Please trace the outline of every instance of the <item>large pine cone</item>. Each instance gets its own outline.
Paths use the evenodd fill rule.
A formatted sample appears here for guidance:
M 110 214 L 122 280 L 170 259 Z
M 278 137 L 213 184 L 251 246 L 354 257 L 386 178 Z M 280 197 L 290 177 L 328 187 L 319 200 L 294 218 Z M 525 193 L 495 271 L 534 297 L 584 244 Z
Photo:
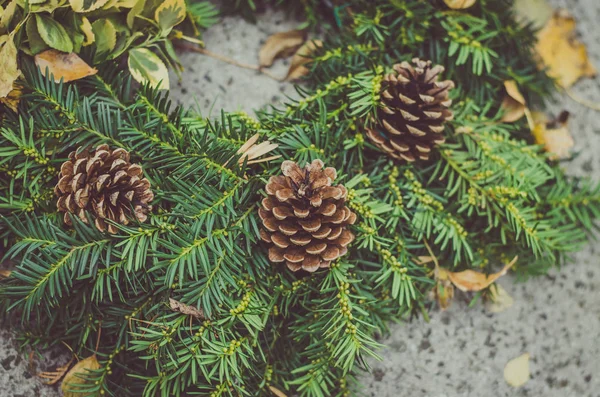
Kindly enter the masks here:
M 451 80 L 438 81 L 439 75 L 445 69 L 439 65 L 431 67 L 431 61 L 425 61 L 415 58 L 413 62 L 415 67 L 406 62 L 394 65 L 394 72 L 386 75 L 382 84 L 381 94 L 382 106 L 378 112 L 379 124 L 375 129 L 367 128 L 367 136 L 372 140 L 374 144 L 394 158 L 412 162 L 418 159 L 427 160 L 433 147 L 445 141 L 443 134 L 444 122 L 452 119 L 453 113 L 448 109 L 452 102 L 448 97 L 449 91 L 455 86 Z
M 272 176 L 266 186 L 267 198 L 263 199 L 259 214 L 265 228 L 260 231 L 261 239 L 274 245 L 269 249 L 269 260 L 276 263 L 285 262 L 290 270 L 297 271 L 302 269 L 312 273 L 319 268 L 328 268 L 331 262 L 347 253 L 347 246 L 355 237 L 346 227 L 355 222 L 356 216 L 345 204 L 347 190 L 343 185 L 331 186 L 336 176 L 336 170 L 330 167 L 323 169 L 324 163 L 320 160 L 315 160 L 302 169 L 294 161 L 283 161 L 281 168 L 284 176 Z
M 55 188 L 55 193 L 59 198 L 57 204 L 58 211 L 65 212 L 64 219 L 65 223 L 71 225 L 70 213 L 87 222 L 86 211 L 90 213 L 95 220 L 95 226 L 101 231 L 107 230 L 113 234 L 117 232 L 117 228 L 104 220 L 108 219 L 126 226 L 132 217 L 143 223 L 147 218 L 147 213 L 153 208 L 148 204 L 155 198 L 150 188 L 150 183 L 146 178 L 142 178 L 142 169 L 140 165 L 130 163 L 130 155 L 126 150 L 119 148 L 111 151 L 107 145 L 101 145 L 92 151 L 79 149 L 69 154 L 69 160 L 62 164 L 58 183 Z

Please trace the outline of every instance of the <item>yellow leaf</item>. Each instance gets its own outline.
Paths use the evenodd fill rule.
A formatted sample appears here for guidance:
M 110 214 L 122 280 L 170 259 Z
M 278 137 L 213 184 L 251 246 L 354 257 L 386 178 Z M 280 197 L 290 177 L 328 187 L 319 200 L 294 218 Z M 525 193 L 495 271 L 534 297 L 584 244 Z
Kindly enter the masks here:
M 501 120 L 504 122 L 509 123 L 517 121 L 525 115 L 526 107 L 526 103 L 524 98 L 520 92 L 515 81 L 511 80 L 512 81 L 505 81 L 504 85 L 506 93 L 501 106 L 504 112 Z
M 81 392 L 77 385 L 87 385 L 90 381 L 86 380 L 85 377 L 89 376 L 89 371 L 100 369 L 100 365 L 95 355 L 94 355 L 78 362 L 65 376 L 60 388 L 63 392 L 63 397 L 89 397 L 91 394 Z
M 299 30 L 294 30 L 292 31 L 276 33 L 268 37 L 266 41 L 259 51 L 259 63 L 261 67 L 267 67 L 272 65 L 275 59 L 287 57 L 295 53 L 298 48 L 303 44 L 306 38 L 306 32 Z
M 9 108 L 16 113 L 18 110 L 18 106 L 22 92 L 22 85 L 15 81 L 13 84 L 13 89 L 9 92 L 7 96 L 3 98 L 0 98 L 0 102 Z
M 513 305 L 514 301 L 512 297 L 508 293 L 501 285 L 497 284 L 490 289 L 490 294 L 485 304 L 486 310 L 491 313 L 499 313 L 505 311 Z
M 71 7 L 75 12 L 79 13 L 83 13 L 88 12 L 99 9 L 106 4 L 109 0 L 93 0 L 89 1 L 83 0 L 69 0 Z
M 12 36 L 6 35 L 0 37 L 0 98 L 6 98 L 13 89 L 13 84 L 20 75 L 17 65 L 17 49 L 14 43 Z
M 6 7 L 2 12 L 1 7 L 0 8 L 0 33 L 4 33 L 7 30 L 16 10 L 17 4 L 17 0 L 12 0 Z
M 450 8 L 453 9 L 464 9 L 468 8 L 472 6 L 476 3 L 476 0 L 444 0 L 445 4 Z
M 507 383 L 511 386 L 515 387 L 519 387 L 525 384 L 529 380 L 530 376 L 529 362 L 530 356 L 529 352 L 524 354 L 509 361 L 506 365 L 504 369 L 504 378 Z
M 281 391 L 273 386 L 269 386 L 269 390 L 277 397 L 286 397 L 288 396 Z
M 576 20 L 565 10 L 557 10 L 547 24 L 538 34 L 538 42 L 536 46 L 536 50 L 540 57 L 542 65 L 548 68 L 548 75 L 556 79 L 563 88 L 568 88 L 577 81 L 580 77 L 591 77 L 596 75 L 596 70 L 593 65 L 589 61 L 585 45 L 575 38 Z
M 289 81 L 295 80 L 307 75 L 310 71 L 305 65 L 311 61 L 310 55 L 314 52 L 317 48 L 322 47 L 323 43 L 321 40 L 311 40 L 304 43 L 296 52 L 293 57 L 289 68 L 288 73 L 285 79 Z
M 448 271 L 448 277 L 455 287 L 465 292 L 469 291 L 473 292 L 483 290 L 489 286 L 500 277 L 507 273 L 507 272 L 517 261 L 518 257 L 515 257 L 509 264 L 505 265 L 501 271 L 496 273 L 487 275 L 483 273 L 472 270 L 471 269 L 459 272 L 452 272 Z
M 39 66 L 44 74 L 47 67 L 49 71 L 54 77 L 54 79 L 57 83 L 62 78 L 64 82 L 68 82 L 80 79 L 97 73 L 96 69 L 91 67 L 76 54 L 74 53 L 63 53 L 53 49 L 50 49 L 36 55 L 35 60 L 36 65 Z
M 93 31 L 92 26 L 88 18 L 83 16 L 82 20 L 82 24 L 80 27 L 85 37 L 85 39 L 83 43 L 83 46 L 87 46 L 95 42 L 95 35 Z
M 568 127 L 569 112 L 564 111 L 554 120 L 549 121 L 545 115 L 537 112 L 532 113 L 534 127 L 532 131 L 536 143 L 543 146 L 546 152 L 550 153 L 552 159 L 558 160 L 570 158 L 572 149 L 575 143 Z

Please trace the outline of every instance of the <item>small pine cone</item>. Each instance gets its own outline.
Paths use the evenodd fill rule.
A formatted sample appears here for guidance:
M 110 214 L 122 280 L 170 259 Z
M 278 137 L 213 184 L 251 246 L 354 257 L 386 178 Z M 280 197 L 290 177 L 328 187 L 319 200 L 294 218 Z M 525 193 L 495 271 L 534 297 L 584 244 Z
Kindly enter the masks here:
M 331 186 L 337 175 L 335 169 L 330 167 L 323 169 L 324 163 L 320 160 L 315 160 L 302 169 L 294 161 L 284 161 L 281 167 L 283 175 L 271 177 L 265 189 L 268 195 L 263 201 L 259 212 L 264 228 L 260 232 L 261 239 L 274 245 L 269 249 L 269 260 L 274 263 L 285 262 L 290 270 L 295 271 L 302 269 L 312 273 L 319 268 L 328 268 L 331 262 L 347 253 L 347 247 L 355 237 L 347 228 L 356 221 L 356 216 L 345 204 L 347 190 L 343 185 Z
M 104 220 L 108 219 L 126 226 L 133 215 L 140 222 L 146 221 L 148 212 L 153 208 L 148 204 L 155 198 L 150 188 L 150 183 L 146 178 L 142 178 L 142 168 L 137 164 L 131 164 L 129 152 L 121 148 L 110 150 L 108 145 L 101 145 L 92 151 L 79 149 L 69 154 L 69 160 L 62 164 L 58 183 L 55 188 L 55 193 L 59 198 L 56 206 L 60 212 L 65 212 L 64 219 L 66 224 L 71 225 L 69 214 L 74 214 L 87 223 L 86 210 L 90 213 L 95 220 L 95 226 L 101 231 L 107 231 L 114 234 L 118 229 Z
M 455 86 L 451 80 L 438 81 L 439 75 L 444 69 L 441 65 L 431 66 L 431 61 L 423 61 L 414 57 L 415 68 L 406 61 L 393 66 L 395 73 L 388 74 L 383 80 L 381 94 L 382 106 L 378 111 L 379 124 L 375 129 L 367 128 L 367 135 L 375 145 L 394 158 L 412 162 L 417 159 L 428 160 L 433 147 L 444 142 L 443 130 L 445 121 L 452 119 L 453 113 L 448 109 L 452 102 L 448 97 L 449 91 Z

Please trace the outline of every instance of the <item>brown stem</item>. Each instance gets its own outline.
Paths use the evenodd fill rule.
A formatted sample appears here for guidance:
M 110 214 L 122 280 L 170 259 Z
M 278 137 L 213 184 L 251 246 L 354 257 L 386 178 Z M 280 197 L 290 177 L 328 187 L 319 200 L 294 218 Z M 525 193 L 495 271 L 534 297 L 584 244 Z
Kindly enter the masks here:
M 242 68 L 257 71 L 277 81 L 283 81 L 284 79 L 278 77 L 266 70 L 257 65 L 253 65 L 240 62 L 233 59 L 220 54 L 218 54 L 206 49 L 186 43 L 178 43 L 177 47 L 184 50 L 199 53 L 232 65 Z

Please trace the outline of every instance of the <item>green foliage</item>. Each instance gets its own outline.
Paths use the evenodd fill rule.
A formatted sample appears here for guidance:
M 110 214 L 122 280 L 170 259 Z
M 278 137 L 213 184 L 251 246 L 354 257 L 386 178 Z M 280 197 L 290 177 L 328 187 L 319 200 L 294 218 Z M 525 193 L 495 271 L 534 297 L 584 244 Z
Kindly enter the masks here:
M 55 83 L 44 78 L 29 60 L 23 58 L 23 95 L 18 114 L 7 110 L 0 118 L 0 230 L 6 259 L 17 263 L 10 278 L 0 281 L 0 303 L 6 318 L 20 330 L 22 345 L 42 348 L 63 342 L 85 357 L 96 353 L 101 368 L 88 374 L 91 395 L 130 396 L 266 396 L 270 387 L 302 396 L 345 396 L 357 390 L 355 376 L 379 348 L 374 335 L 386 333 L 388 323 L 423 314 L 432 306 L 428 296 L 435 284 L 433 265 L 419 258 L 434 253 L 444 268 L 490 272 L 514 256 L 520 257 L 515 269 L 522 278 L 544 273 L 581 245 L 594 230 L 594 220 L 600 213 L 600 187 L 583 180 L 571 180 L 530 141 L 525 123 L 504 124 L 499 121 L 502 80 L 515 79 L 532 102 L 539 101 L 552 90 L 551 80 L 535 70 L 530 54 L 533 32 L 516 24 L 504 3 L 482 0 L 466 12 L 449 11 L 441 2 L 352 0 L 352 14 L 334 1 L 303 1 L 309 24 L 325 9 L 326 44 L 314 54 L 311 71 L 297 101 L 290 100 L 282 109 L 259 113 L 257 121 L 242 113 L 223 114 L 213 122 L 171 105 L 167 95 L 145 85 L 135 92 L 131 75 L 111 61 L 100 64 L 99 73 L 72 84 Z M 280 144 L 275 154 L 303 163 L 318 158 L 338 170 L 338 180 L 349 189 L 348 205 L 358 216 L 349 253 L 329 268 L 304 276 L 270 263 L 258 237 L 257 205 L 268 177 L 279 174 L 279 162 L 238 165 L 236 151 L 254 134 Z M 409 165 L 390 160 L 365 138 L 362 130 L 379 108 L 381 78 L 395 63 L 415 56 L 425 57 L 446 67 L 444 77 L 455 81 L 454 119 L 445 130 L 447 141 L 428 161 Z M 100 233 L 91 223 L 73 219 L 73 228 L 65 227 L 52 193 L 60 166 L 75 147 L 104 143 L 128 150 L 150 180 L 155 196 L 148 222 L 119 227 L 116 235 Z M 199 4 L 186 7 L 201 28 L 213 23 L 214 9 Z M 170 308 L 169 298 L 202 310 L 205 318 L 195 318 Z

